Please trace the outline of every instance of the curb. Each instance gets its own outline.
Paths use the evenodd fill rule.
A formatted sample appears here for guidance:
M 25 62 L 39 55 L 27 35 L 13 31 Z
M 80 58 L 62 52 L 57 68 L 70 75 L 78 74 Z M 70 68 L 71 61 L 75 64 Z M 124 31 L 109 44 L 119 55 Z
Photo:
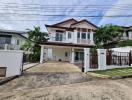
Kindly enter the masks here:
M 101 78 L 106 79 L 114 79 L 112 80 L 118 79 L 131 78 L 132 78 L 132 75 L 122 76 L 113 76 L 113 77 L 108 75 L 96 74 L 97 73 L 87 72 L 86 74 L 92 75 L 92 76 Z
M 109 78 L 114 80 L 115 79 L 121 79 L 128 78 L 132 78 L 132 75 L 127 75 L 129 76 L 116 76 Z
M 108 75 L 106 75 L 98 74 L 90 72 L 85 73 L 88 74 L 92 76 L 101 78 L 106 79 L 110 79 L 112 77 Z
M 2 85 L 14 79 L 19 77 L 17 74 L 16 76 L 8 77 L 4 78 L 0 80 L 0 85 Z

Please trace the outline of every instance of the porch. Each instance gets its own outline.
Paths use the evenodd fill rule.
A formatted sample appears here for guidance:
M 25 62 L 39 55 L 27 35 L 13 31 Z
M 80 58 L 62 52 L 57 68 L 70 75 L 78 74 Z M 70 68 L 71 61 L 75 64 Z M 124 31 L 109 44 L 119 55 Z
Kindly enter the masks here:
M 80 64 L 81 62 L 81 65 L 84 61 L 84 49 L 86 48 L 90 48 L 91 46 L 86 45 L 82 45 L 67 43 L 57 43 L 53 44 L 54 43 L 50 44 L 41 45 L 41 50 L 40 63 L 42 63 L 48 61 L 58 61 L 62 62 L 61 61 L 65 62 L 69 62 L 73 64 Z

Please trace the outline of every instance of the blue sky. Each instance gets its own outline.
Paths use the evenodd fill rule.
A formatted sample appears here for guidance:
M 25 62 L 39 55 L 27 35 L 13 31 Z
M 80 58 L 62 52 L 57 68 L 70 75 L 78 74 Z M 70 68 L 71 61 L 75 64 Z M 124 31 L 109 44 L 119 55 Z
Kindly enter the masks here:
M 0 15 L 0 28 L 2 29 L 21 30 L 23 31 L 28 28 L 32 29 L 34 25 L 35 26 L 40 26 L 42 30 L 42 31 L 46 31 L 44 25 L 47 24 L 53 24 L 57 22 L 62 21 L 69 18 L 74 18 L 78 20 L 86 19 L 89 21 L 90 21 L 98 26 L 111 23 L 114 24 L 123 26 L 131 26 L 132 24 L 132 17 L 109 18 L 103 17 L 99 18 L 81 17 L 76 17 L 79 16 L 88 16 L 92 15 L 99 16 L 120 15 L 132 15 L 132 11 L 130 6 L 132 6 L 132 0 L 0 0 L 0 13 L 3 13 L 1 14 Z M 60 6 L 56 9 L 51 8 L 53 9 L 47 7 L 47 5 L 72 5 L 70 8 L 70 6 L 62 8 L 59 8 Z M 97 7 L 93 6 L 92 7 L 88 5 L 103 5 L 102 8 L 97 9 Z M 45 15 L 69 15 L 67 16 L 43 16 Z M 31 10 L 27 10 L 28 9 L 27 7 L 29 6 L 30 8 L 32 7 L 38 7 Z M 11 13 L 21 13 L 19 14 L 9 14 Z M 32 5 L 23 5 L 25 4 L 32 4 Z M 24 8 L 22 8 L 26 6 L 26 9 L 25 11 Z M 81 11 L 76 10 L 78 9 L 81 9 Z M 126 6 L 119 6 L 121 5 L 126 5 Z M 128 9 L 127 6 L 128 4 L 129 5 Z M 27 14 L 25 15 L 20 15 L 22 14 Z M 31 14 L 35 14 L 36 15 L 31 15 Z M 92 11 L 89 10 L 91 9 Z M 119 10 L 122 9 L 124 10 Z

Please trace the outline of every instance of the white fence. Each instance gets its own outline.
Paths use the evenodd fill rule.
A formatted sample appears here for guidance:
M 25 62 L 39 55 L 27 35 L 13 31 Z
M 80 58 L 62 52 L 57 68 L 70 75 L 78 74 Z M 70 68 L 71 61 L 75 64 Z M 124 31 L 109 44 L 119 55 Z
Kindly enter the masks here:
M 8 77 L 16 75 L 21 75 L 22 69 L 23 54 L 23 51 L 17 50 L 0 50 L 0 67 L 6 67 L 6 77 Z
M 117 55 L 117 57 L 118 59 L 113 59 L 113 56 L 115 56 L 114 54 L 111 59 L 112 59 L 111 62 L 112 60 L 111 64 L 107 64 L 107 61 L 109 61 L 109 59 L 107 59 L 107 53 L 106 49 L 97 49 L 97 56 L 98 62 L 97 63 L 98 67 L 94 68 L 95 67 L 91 67 L 90 61 L 91 63 L 90 54 L 90 49 L 84 49 L 84 67 L 85 71 L 84 69 L 85 72 L 90 71 L 100 70 L 104 70 L 116 68 L 121 68 L 132 67 L 129 65 L 132 65 L 131 63 L 132 61 L 132 52 L 130 57 L 130 55 L 124 55 L 122 56 L 120 52 L 118 57 Z M 126 64 L 127 63 L 123 63 L 123 61 L 130 62 Z M 116 64 L 113 63 L 113 60 L 117 62 Z M 121 63 L 117 64 L 118 62 L 117 60 L 121 61 L 120 62 Z M 96 58 L 92 59 L 95 60 L 95 59 Z M 126 56 L 128 57 L 123 57 Z M 124 54 L 123 52 L 122 54 Z M 131 62 L 130 60 L 131 58 Z

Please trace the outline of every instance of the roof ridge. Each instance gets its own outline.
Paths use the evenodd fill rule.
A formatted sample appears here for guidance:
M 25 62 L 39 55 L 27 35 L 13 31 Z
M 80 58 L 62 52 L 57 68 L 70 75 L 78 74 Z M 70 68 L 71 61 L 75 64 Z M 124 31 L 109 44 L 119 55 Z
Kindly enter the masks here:
M 82 19 L 84 20 L 81 20 L 77 22 L 70 25 L 70 27 L 73 25 L 80 23 L 84 21 L 85 21 L 95 27 L 98 28 L 97 26 L 86 19 Z
M 77 22 L 78 22 L 76 19 L 72 18 L 65 20 L 58 23 L 51 25 L 53 26 L 57 26 L 59 24 L 67 22 L 71 20 L 73 20 Z

